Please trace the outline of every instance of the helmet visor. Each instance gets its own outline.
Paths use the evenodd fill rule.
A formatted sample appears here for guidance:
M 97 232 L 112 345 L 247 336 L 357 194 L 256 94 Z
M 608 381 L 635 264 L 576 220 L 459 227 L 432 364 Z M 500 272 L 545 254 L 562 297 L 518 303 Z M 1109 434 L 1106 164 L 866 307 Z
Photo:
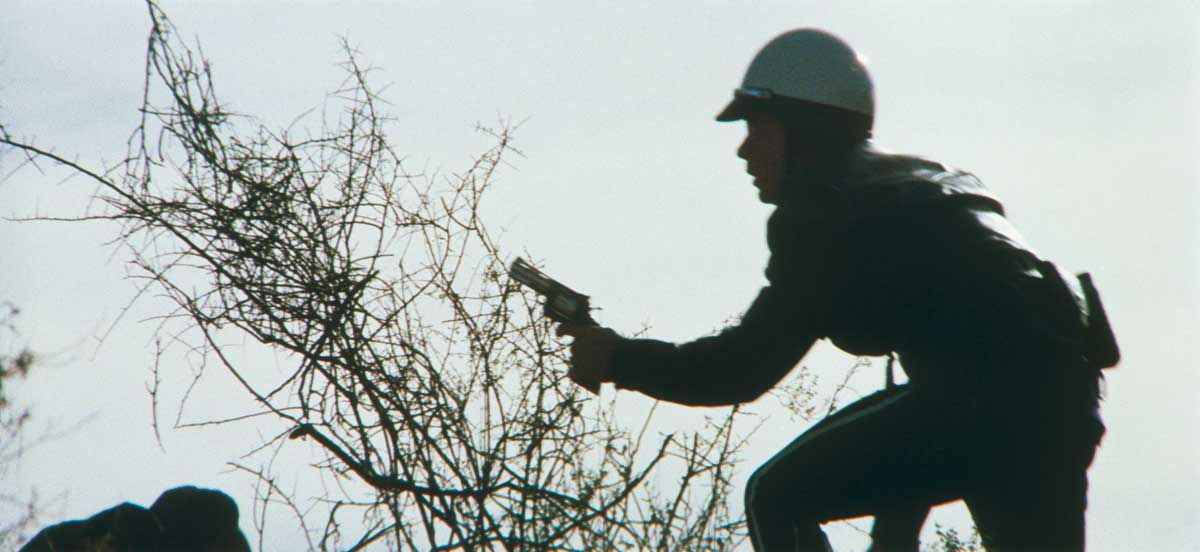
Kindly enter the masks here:
M 742 87 L 734 90 L 734 97 L 720 113 L 716 116 L 716 120 L 722 122 L 734 121 L 744 119 L 749 113 L 763 108 L 774 96 L 773 92 L 769 89 L 754 87 Z

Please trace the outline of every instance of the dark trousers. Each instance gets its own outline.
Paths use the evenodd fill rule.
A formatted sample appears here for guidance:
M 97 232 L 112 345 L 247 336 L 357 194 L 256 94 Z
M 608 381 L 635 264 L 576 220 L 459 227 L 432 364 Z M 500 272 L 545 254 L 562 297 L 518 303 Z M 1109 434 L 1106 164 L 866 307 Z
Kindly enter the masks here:
M 872 535 L 874 551 L 916 551 L 918 532 L 931 506 L 959 499 L 966 501 L 989 551 L 1083 550 L 1084 544 L 1084 515 L 1087 485 L 1086 472 L 1103 431 L 1099 418 L 1075 401 L 1036 408 L 1013 400 L 1003 409 L 963 396 L 942 393 L 933 396 L 908 386 L 898 386 L 857 401 L 811 428 L 754 472 L 746 491 L 746 507 L 752 542 L 757 551 L 831 550 L 819 524 L 829 521 L 869 515 L 877 516 Z

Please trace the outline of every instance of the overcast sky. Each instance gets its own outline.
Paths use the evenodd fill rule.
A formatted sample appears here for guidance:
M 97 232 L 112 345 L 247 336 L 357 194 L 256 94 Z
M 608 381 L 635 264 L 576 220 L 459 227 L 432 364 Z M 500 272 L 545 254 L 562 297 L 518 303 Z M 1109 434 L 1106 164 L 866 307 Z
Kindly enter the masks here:
M 489 142 L 472 130 L 477 123 L 520 122 L 515 144 L 526 154 L 502 174 L 485 211 L 509 252 L 533 251 L 556 276 L 593 296 L 603 322 L 625 332 L 649 324 L 654 336 L 681 341 L 709 331 L 745 307 L 763 281 L 766 215 L 735 151 L 744 128 L 712 121 L 757 49 L 775 34 L 797 26 L 819 26 L 845 37 L 867 59 L 877 87 L 877 140 L 887 149 L 920 154 L 975 172 L 1005 200 L 1011 217 L 1041 252 L 1067 267 L 1094 273 L 1123 346 L 1124 364 L 1110 373 L 1104 413 L 1110 432 L 1090 473 L 1089 538 L 1092 550 L 1200 550 L 1200 380 L 1191 347 L 1200 342 L 1197 198 L 1200 110 L 1200 11 L 1191 2 L 910 0 L 906 2 L 680 2 L 588 4 L 569 2 L 189 2 L 167 8 L 183 34 L 198 36 L 214 66 L 218 92 L 235 110 L 286 126 L 340 83 L 338 35 L 345 35 L 371 65 L 397 120 L 392 137 L 413 168 L 459 169 Z M 0 297 L 21 307 L 20 331 L 46 359 L 20 391 L 42 423 L 82 427 L 36 449 L 25 461 L 16 485 L 35 484 L 45 497 L 69 491 L 60 515 L 81 518 L 125 499 L 146 504 L 168 487 L 189 482 L 227 489 L 248 510 L 248 480 L 225 472 L 224 462 L 249 449 L 256 430 L 166 430 L 163 452 L 153 443 L 145 387 L 152 358 L 152 324 L 138 322 L 162 306 L 150 299 L 116 321 L 133 294 L 120 253 L 105 245 L 116 231 L 103 225 L 0 222 Z M 118 159 L 137 116 L 147 17 L 138 1 L 42 2 L 7 0 L 0 23 L 0 119 L 10 131 L 91 163 Z M 0 215 L 79 214 L 95 188 L 85 181 L 25 172 L 0 182 Z M 804 427 L 780 422 L 756 437 L 746 464 L 756 466 Z M 851 361 L 824 349 L 804 363 L 825 379 L 837 378 Z M 218 381 L 204 392 L 234 412 Z M 873 372 L 855 383 L 865 393 L 882 380 Z M 0 175 L 15 167 L 15 157 L 0 152 Z M 852 535 L 840 542 L 862 548 Z

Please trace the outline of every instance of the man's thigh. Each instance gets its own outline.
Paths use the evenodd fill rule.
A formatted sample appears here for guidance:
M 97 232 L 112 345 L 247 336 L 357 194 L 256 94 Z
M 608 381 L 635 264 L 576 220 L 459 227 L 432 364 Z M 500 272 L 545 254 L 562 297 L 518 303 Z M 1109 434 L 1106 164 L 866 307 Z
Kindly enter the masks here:
M 969 476 L 970 460 L 976 447 L 971 443 L 980 436 L 971 431 L 973 414 L 930 401 L 905 388 L 866 398 L 808 430 L 760 468 L 751 479 L 749 493 L 752 507 L 775 507 L 790 510 L 795 517 L 823 521 L 875 514 L 895 507 L 945 502 L 963 496 Z

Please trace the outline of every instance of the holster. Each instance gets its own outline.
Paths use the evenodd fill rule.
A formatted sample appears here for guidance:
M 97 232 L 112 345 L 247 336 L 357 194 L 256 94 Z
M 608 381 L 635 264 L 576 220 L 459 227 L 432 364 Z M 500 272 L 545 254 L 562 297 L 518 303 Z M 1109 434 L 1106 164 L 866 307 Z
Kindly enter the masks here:
M 1088 307 L 1087 319 L 1088 323 L 1084 345 L 1085 355 L 1093 367 L 1100 368 L 1109 368 L 1118 364 L 1120 360 L 1120 351 L 1098 292 L 1089 273 L 1084 272 L 1077 275 L 1083 291 Z
M 1099 294 L 1089 273 L 1081 273 L 1066 279 L 1059 268 L 1050 261 L 1038 261 L 1038 271 L 1046 283 L 1054 312 L 1065 313 L 1069 320 L 1060 320 L 1060 327 L 1069 328 L 1063 338 L 1070 346 L 1076 348 L 1088 366 L 1095 369 L 1111 368 L 1120 362 L 1120 351 Z

